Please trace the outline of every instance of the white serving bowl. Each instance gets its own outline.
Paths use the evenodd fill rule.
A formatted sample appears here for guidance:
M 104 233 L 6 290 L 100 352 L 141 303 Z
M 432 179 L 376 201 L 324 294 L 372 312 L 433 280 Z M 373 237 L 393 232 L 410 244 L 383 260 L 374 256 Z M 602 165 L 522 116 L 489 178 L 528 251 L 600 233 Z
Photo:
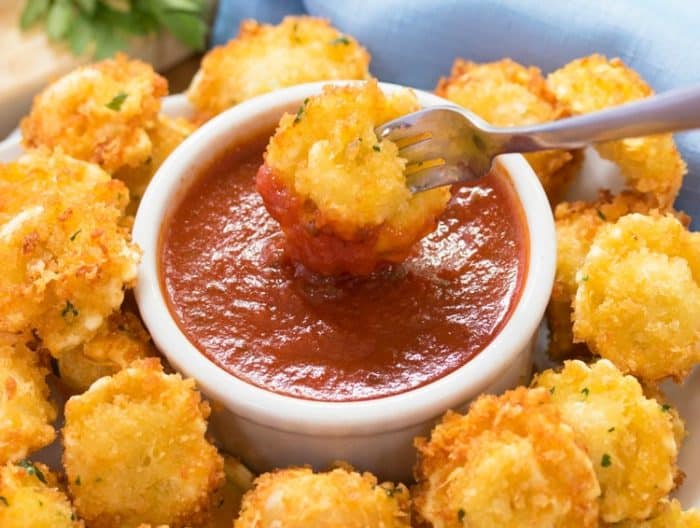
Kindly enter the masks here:
M 224 449 L 238 456 L 254 470 L 263 471 L 278 467 L 309 464 L 323 470 L 334 460 L 346 460 L 360 470 L 370 470 L 383 479 L 409 480 L 415 459 L 413 437 L 427 434 L 437 419 L 448 409 L 462 409 L 476 396 L 485 392 L 497 393 L 526 381 L 530 371 L 533 342 L 550 295 L 555 269 L 555 239 L 553 219 L 547 198 L 535 174 L 521 155 L 504 155 L 497 160 L 511 178 L 525 214 L 529 236 L 527 276 L 520 296 L 508 322 L 488 346 L 465 365 L 432 383 L 401 394 L 366 401 L 334 402 L 309 401 L 267 391 L 235 377 L 209 360 L 185 336 L 169 311 L 159 276 L 158 258 L 161 229 L 201 170 L 229 146 L 274 128 L 283 112 L 295 112 L 305 98 L 319 93 L 324 83 L 311 83 L 273 92 L 240 104 L 208 122 L 178 147 L 162 166 L 145 193 L 135 221 L 133 237 L 143 251 L 136 294 L 142 316 L 157 346 L 177 370 L 196 380 L 200 389 L 212 402 L 212 430 Z M 415 91 L 422 106 L 450 104 L 444 99 L 422 91 Z M 380 82 L 381 87 L 387 94 L 403 87 Z

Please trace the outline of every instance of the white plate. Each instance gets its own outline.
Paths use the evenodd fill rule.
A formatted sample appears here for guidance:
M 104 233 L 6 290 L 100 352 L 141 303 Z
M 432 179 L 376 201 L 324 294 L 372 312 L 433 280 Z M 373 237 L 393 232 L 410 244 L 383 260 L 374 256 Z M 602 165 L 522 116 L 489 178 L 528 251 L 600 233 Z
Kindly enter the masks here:
M 678 385 L 668 382 L 664 384 L 663 388 L 669 399 L 679 410 L 686 424 L 687 436 L 683 444 L 679 459 L 679 466 L 686 476 L 683 484 L 675 494 L 685 508 L 700 507 L 700 442 L 696 440 L 700 433 L 700 368 L 696 368 L 683 385 Z M 594 199 L 598 188 L 603 186 L 615 190 L 620 188 L 622 180 L 615 166 L 599 158 L 595 151 L 588 149 L 580 178 L 572 185 L 568 199 Z M 174 117 L 191 115 L 192 109 L 184 95 L 175 95 L 164 98 L 163 113 Z M 20 142 L 19 135 L 16 131 L 0 144 L 0 162 L 13 161 L 23 153 Z M 41 458 L 57 464 L 60 459 L 57 442 L 42 453 Z M 541 349 L 536 364 L 542 365 L 547 363 Z

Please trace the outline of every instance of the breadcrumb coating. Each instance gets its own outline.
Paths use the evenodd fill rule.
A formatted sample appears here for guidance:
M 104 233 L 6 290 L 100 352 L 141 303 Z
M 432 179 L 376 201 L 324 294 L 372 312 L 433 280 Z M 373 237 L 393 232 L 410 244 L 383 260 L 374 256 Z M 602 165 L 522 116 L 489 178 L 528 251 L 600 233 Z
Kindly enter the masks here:
M 83 522 L 78 519 L 68 498 L 62 490 L 58 489 L 56 476 L 43 464 L 30 462 L 25 460 L 17 464 L 8 464 L 0 467 L 0 527 L 5 528 L 84 528 Z
M 28 348 L 25 343 L 26 336 L 6 336 L 0 343 L 0 464 L 17 461 L 26 457 L 31 453 L 51 443 L 55 437 L 55 431 L 51 424 L 56 419 L 56 410 L 50 399 L 49 389 L 45 380 L 48 370 L 41 365 L 39 353 Z
M 626 521 L 615 525 L 615 528 L 700 528 L 700 510 L 694 509 L 683 511 L 681 505 L 678 500 L 672 499 L 671 501 L 665 500 L 657 507 L 657 511 L 648 520 L 640 521 Z
M 290 254 L 311 269 L 324 274 L 351 273 L 357 275 L 369 274 L 381 264 L 403 261 L 419 239 L 433 230 L 450 197 L 449 188 L 443 187 L 413 195 L 406 186 L 405 159 L 400 157 L 397 145 L 389 140 L 379 140 L 374 132 L 375 126 L 420 108 L 415 94 L 408 89 L 387 95 L 382 92 L 375 79 L 358 86 L 348 87 L 326 87 L 321 95 L 307 99 L 295 115 L 285 114 L 267 148 L 264 165 L 258 173 L 257 186 L 271 215 L 281 224 L 286 236 Z
M 555 120 L 569 115 L 565 106 L 560 104 L 548 87 L 539 69 L 535 67 L 525 67 L 509 59 L 481 64 L 456 58 L 449 78 L 441 78 L 435 90 L 436 94 L 446 98 L 466 108 L 494 126 L 508 127 L 533 124 Z M 573 159 L 572 152 L 558 150 L 525 154 L 526 158 L 539 178 L 551 201 L 555 203 L 562 197 L 568 185 L 573 178 L 574 172 L 565 170 Z
M 572 427 L 563 421 L 557 408 L 550 403 L 550 393 L 544 389 L 519 387 L 500 396 L 483 395 L 474 402 L 465 416 L 449 412 L 433 430 L 430 439 L 418 438 L 415 443 L 420 457 L 416 468 L 417 486 L 413 493 L 415 509 L 423 521 L 436 528 L 460 527 L 481 528 L 500 526 L 577 527 L 597 527 L 600 489 L 590 460 Z
M 21 332 L 35 329 L 50 352 L 56 356 L 83 343 L 95 335 L 106 317 L 122 304 L 124 287 L 133 285 L 141 252 L 131 241 L 123 216 L 128 199 L 128 191 L 122 182 L 114 180 L 97 166 L 76 160 L 57 152 L 50 155 L 37 151 L 25 155 L 16 162 L 0 166 L 0 258 L 4 267 L 0 282 L 0 331 Z
M 314 81 L 368 78 L 369 54 L 355 39 L 338 31 L 327 20 L 304 16 L 288 16 L 278 25 L 261 24 L 252 20 L 243 20 L 238 36 L 224 45 L 214 48 L 205 55 L 188 91 L 188 98 L 206 119 L 252 97 L 293 85 Z
M 578 360 L 565 362 L 562 372 L 547 370 L 536 377 L 533 385 L 548 389 L 552 395 L 551 401 L 560 411 L 562 416 L 580 435 L 590 457 L 601 487 L 600 515 L 603 520 L 610 523 L 628 519 L 646 519 L 658 502 L 672 490 L 679 471 L 676 464 L 679 447 L 674 429 L 674 421 L 668 407 L 645 397 L 640 384 L 634 377 L 622 374 L 610 361 L 602 359 L 589 366 Z
M 125 167 L 116 172 L 115 178 L 122 180 L 129 189 L 131 199 L 128 210 L 128 214 L 135 214 L 139 204 L 150 181 L 162 164 L 179 144 L 195 130 L 195 125 L 183 118 L 173 118 L 160 114 L 157 119 L 155 126 L 147 132 L 152 146 L 151 154 L 145 162 L 135 167 Z
M 65 426 L 63 430 L 64 455 L 63 460 L 70 492 L 78 512 L 91 527 L 136 527 L 143 523 L 168 525 L 172 528 L 201 524 L 206 518 L 214 492 L 223 482 L 223 460 L 205 437 L 209 407 L 200 397 L 193 380 L 183 380 L 179 374 L 166 375 L 157 359 L 139 360 L 113 376 L 100 379 L 84 394 L 70 398 L 65 407 Z
M 547 85 L 559 100 L 570 107 L 574 114 L 584 114 L 627 103 L 653 95 L 653 89 L 634 71 L 617 58 L 609 59 L 601 55 L 595 54 L 571 62 L 547 76 Z M 617 164 L 629 184 L 638 191 L 654 193 L 661 207 L 666 208 L 672 205 L 687 169 L 676 147 L 671 134 L 659 134 L 640 138 L 632 138 L 598 144 L 596 148 L 601 156 Z
M 133 362 L 155 354 L 155 350 L 151 342 L 151 338 L 136 314 L 126 310 L 121 310 L 112 314 L 100 328 L 95 336 L 79 347 L 63 352 L 58 359 L 58 367 L 61 380 L 72 392 L 81 393 L 88 389 L 93 382 L 102 377 L 113 375 Z
M 634 213 L 622 217 L 615 223 L 600 228 L 576 277 L 578 285 L 574 303 L 574 340 L 585 342 L 593 352 L 611 361 L 621 370 L 653 383 L 669 376 L 681 381 L 700 358 L 700 233 L 691 233 L 674 216 L 653 214 L 649 216 Z
M 586 345 L 573 343 L 572 323 L 573 301 L 577 289 L 576 274 L 583 264 L 596 233 L 602 225 L 617 221 L 620 217 L 633 212 L 646 214 L 659 206 L 654 196 L 633 191 L 626 191 L 614 196 L 607 191 L 601 191 L 597 200 L 593 202 L 562 202 L 555 208 L 555 224 L 557 240 L 557 269 L 552 293 L 547 311 L 547 317 L 550 331 L 549 356 L 555 359 L 562 359 L 574 356 L 589 356 Z M 679 219 L 687 224 L 689 219 L 681 213 L 675 213 Z
M 337 527 L 354 528 L 380 527 L 385 528 L 410 527 L 409 492 L 402 484 L 395 486 L 389 483 L 379 484 L 374 476 L 368 473 L 363 474 L 338 468 L 325 473 L 315 473 L 309 468 L 291 468 L 261 475 L 255 480 L 253 489 L 244 495 L 241 514 L 234 524 L 234 528 L 276 528 L 282 526 L 286 528 L 333 528 Z
M 155 126 L 161 103 L 160 99 L 168 93 L 167 81 L 155 73 L 150 65 L 137 60 L 132 60 L 122 54 L 117 54 L 115 58 L 78 68 L 50 85 L 35 98 L 30 114 L 20 123 L 25 148 L 45 147 L 52 150 L 59 148 L 72 157 L 97 164 L 111 174 L 123 167 L 135 167 L 145 162 L 151 154 L 152 146 L 148 131 Z

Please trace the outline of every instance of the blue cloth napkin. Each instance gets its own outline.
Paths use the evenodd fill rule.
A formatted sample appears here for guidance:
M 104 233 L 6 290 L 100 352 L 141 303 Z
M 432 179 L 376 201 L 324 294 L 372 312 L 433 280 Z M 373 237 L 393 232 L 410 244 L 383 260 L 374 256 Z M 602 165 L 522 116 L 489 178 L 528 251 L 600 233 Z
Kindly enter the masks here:
M 662 2 L 655 0 L 570 0 L 563 2 L 555 0 L 252 0 L 221 0 L 213 32 L 213 44 L 223 43 L 236 35 L 240 21 L 246 17 L 277 24 L 285 15 L 304 13 L 329 18 L 335 26 L 357 38 L 372 54 L 371 71 L 378 79 L 432 90 L 440 76 L 449 74 L 453 58 L 460 57 L 477 61 L 488 61 L 509 57 L 524 64 L 537 65 L 546 73 L 575 58 L 598 52 L 611 57 L 618 56 L 637 71 L 658 91 L 700 83 L 700 2 L 696 0 L 674 0 Z M 700 230 L 700 131 L 678 134 L 677 141 L 690 170 L 675 205 L 695 217 L 694 228 Z

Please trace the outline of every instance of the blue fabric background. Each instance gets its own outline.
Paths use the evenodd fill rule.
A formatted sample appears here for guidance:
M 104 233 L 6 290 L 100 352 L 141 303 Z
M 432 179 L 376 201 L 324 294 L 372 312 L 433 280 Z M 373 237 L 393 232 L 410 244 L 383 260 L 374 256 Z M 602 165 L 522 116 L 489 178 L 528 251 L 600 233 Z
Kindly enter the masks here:
M 329 18 L 335 26 L 357 38 L 372 54 L 371 72 L 379 79 L 431 90 L 441 76 L 449 73 L 453 60 L 458 56 L 477 61 L 488 61 L 508 57 L 524 64 L 533 64 L 548 72 L 575 58 L 596 52 L 619 57 L 635 69 L 658 91 L 700 83 L 700 0 L 564 0 L 250 0 L 221 0 L 213 34 L 213 44 L 221 44 L 236 35 L 240 21 L 246 17 L 276 23 L 288 14 L 306 13 Z M 678 134 L 677 141 L 690 168 L 676 206 L 695 217 L 694 228 L 700 228 L 700 132 Z

